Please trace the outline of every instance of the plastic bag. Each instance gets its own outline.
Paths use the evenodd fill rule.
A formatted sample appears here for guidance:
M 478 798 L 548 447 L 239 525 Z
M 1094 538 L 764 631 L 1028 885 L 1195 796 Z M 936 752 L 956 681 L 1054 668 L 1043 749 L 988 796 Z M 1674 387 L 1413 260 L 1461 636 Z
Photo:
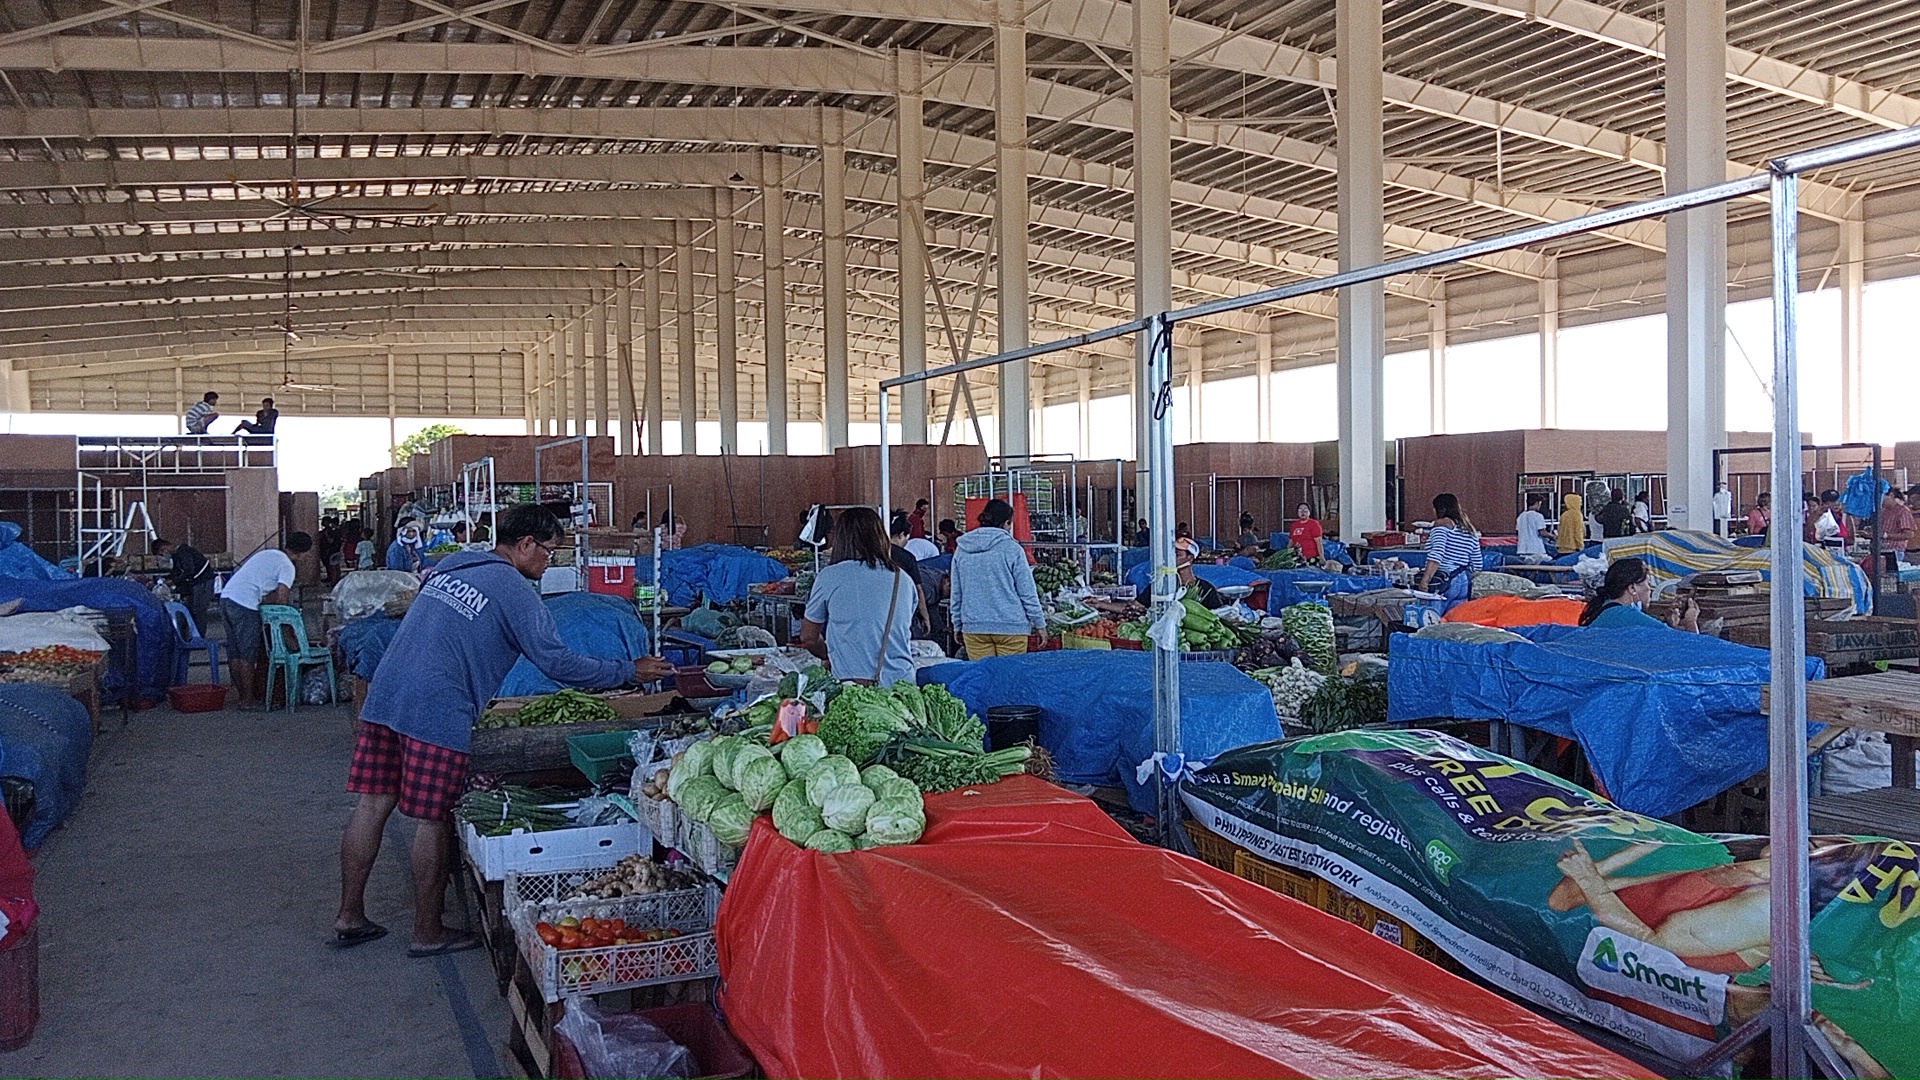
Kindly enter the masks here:
M 691 1050 L 671 1040 L 658 1026 L 635 1013 L 602 1013 L 590 998 L 574 997 L 567 1000 L 564 1014 L 555 1027 L 577 1048 L 585 1075 L 603 1080 L 641 1080 L 648 1077 L 663 1080 L 691 1080 L 697 1069 Z
M 324 666 L 309 667 L 302 673 L 299 692 L 301 704 L 310 705 L 321 705 L 337 700 L 337 696 L 331 693 L 328 684 L 328 671 Z
M 390 601 L 410 596 L 417 591 L 420 581 L 416 575 L 400 571 L 376 570 L 365 570 L 347 573 L 333 590 L 332 599 L 342 618 L 349 621 L 380 612 Z

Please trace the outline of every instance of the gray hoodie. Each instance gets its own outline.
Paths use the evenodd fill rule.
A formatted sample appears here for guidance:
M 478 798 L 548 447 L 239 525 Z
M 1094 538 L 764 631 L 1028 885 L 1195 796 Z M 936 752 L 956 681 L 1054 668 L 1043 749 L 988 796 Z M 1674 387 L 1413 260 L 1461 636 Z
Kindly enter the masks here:
M 983 526 L 962 534 L 958 542 L 951 569 L 951 620 L 956 633 L 1023 635 L 1045 627 L 1045 621 L 1024 547 L 1006 529 Z

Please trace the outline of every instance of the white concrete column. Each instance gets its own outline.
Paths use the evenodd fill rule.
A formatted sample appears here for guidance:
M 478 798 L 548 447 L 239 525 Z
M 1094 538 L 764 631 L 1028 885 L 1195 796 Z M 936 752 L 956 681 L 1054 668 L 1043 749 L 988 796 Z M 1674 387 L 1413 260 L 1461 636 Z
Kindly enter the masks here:
M 1670 216 L 1667 226 L 1668 424 L 1668 516 L 1673 528 L 1711 529 L 1713 481 L 1712 451 L 1725 445 L 1725 313 L 1727 297 L 1726 205 L 1716 204 Z M 1667 29 L 1666 86 L 1667 190 L 1676 193 L 1722 182 L 1726 177 L 1726 0 L 1670 0 L 1666 7 Z
M 1184 356 L 1186 369 L 1185 379 L 1189 406 L 1189 442 L 1196 443 L 1205 441 L 1202 435 L 1204 420 L 1202 393 L 1204 350 L 1200 344 L 1189 346 L 1175 346 L 1176 358 Z
M 1841 345 L 1841 441 L 1858 441 L 1864 438 L 1864 398 L 1863 311 L 1865 278 L 1864 203 L 1857 203 L 1854 211 L 1840 226 Z
M 573 424 L 575 417 L 571 387 L 573 380 L 573 361 L 571 311 L 569 310 L 557 320 L 554 342 L 555 379 L 556 436 L 564 437 L 573 434 Z
M 534 406 L 534 424 L 533 433 L 543 436 L 548 434 L 548 414 L 550 395 L 546 385 L 547 376 L 546 344 L 543 339 L 536 339 L 532 348 L 533 366 L 533 377 L 531 393 Z
M 1137 0 L 1131 5 L 1134 46 L 1132 54 L 1134 134 L 1134 240 L 1136 316 L 1144 317 L 1172 309 L 1171 166 L 1170 39 L 1171 14 L 1168 0 Z M 1132 384 L 1134 451 L 1141 492 L 1145 492 L 1147 430 L 1152 421 L 1143 403 L 1151 400 L 1153 389 L 1147 386 L 1149 335 L 1137 334 Z
M 598 288 L 594 290 L 596 299 L 589 320 L 592 342 L 590 353 L 592 369 L 592 404 L 595 423 L 594 434 L 605 436 L 612 433 L 614 385 L 611 376 L 611 358 L 614 350 L 610 328 L 615 303 L 606 290 Z
M 1544 429 L 1559 428 L 1560 375 L 1559 363 L 1560 302 L 1561 298 L 1559 271 L 1557 257 L 1549 257 L 1547 275 L 1539 283 L 1541 314 L 1539 332 L 1540 378 L 1541 392 L 1540 426 Z
M 386 400 L 389 435 L 389 460 L 393 461 L 393 452 L 400 446 L 397 434 L 397 375 L 395 358 L 392 350 L 390 346 L 385 349 L 386 373 Z M 395 465 L 404 465 L 409 463 L 394 461 Z M 388 508 L 382 508 L 384 514 Z
M 784 235 L 785 199 L 779 155 L 766 155 L 762 158 L 763 302 L 768 436 L 767 453 L 784 457 L 788 451 L 788 369 L 786 330 L 787 308 Z
M 1336 107 L 1339 234 L 1338 255 L 1341 270 L 1355 269 L 1384 261 L 1384 216 L 1382 18 L 1381 0 L 1336 0 Z M 1382 529 L 1386 519 L 1383 387 L 1384 329 L 1384 283 L 1378 281 L 1341 290 L 1338 299 L 1337 381 L 1340 441 L 1340 537 L 1348 541 L 1360 540 L 1362 533 Z
M 177 435 L 185 435 L 184 416 L 186 406 L 184 384 L 184 373 L 181 365 L 176 364 L 173 369 L 175 415 Z M 1 388 L 7 391 L 7 409 L 9 413 L 15 411 L 10 386 L 12 370 L 10 360 L 0 361 L 0 374 L 4 374 L 9 385 Z
M 571 376 L 573 390 L 574 416 L 573 435 L 589 435 L 590 401 L 590 363 L 588 353 L 588 326 L 596 317 L 593 307 L 578 312 L 577 318 L 570 324 Z
M 1263 325 L 1255 337 L 1256 351 L 1257 438 L 1261 441 L 1274 441 L 1273 414 L 1271 396 L 1273 347 L 1271 327 Z
M 642 310 L 644 345 L 644 407 L 641 413 L 644 419 L 646 452 L 656 456 L 664 453 L 663 423 L 665 415 L 665 404 L 661 326 L 662 310 L 660 283 L 661 254 L 658 248 L 642 248 Z
M 1092 368 L 1083 366 L 1076 373 L 1077 389 L 1077 427 L 1078 435 L 1077 455 L 1083 459 L 1092 459 L 1091 433 Z
M 617 399 L 618 437 L 616 443 L 616 453 L 623 456 L 636 454 L 635 432 L 634 337 L 631 272 L 626 262 L 616 265 L 614 289 L 616 316 L 614 324 L 615 336 L 615 363 L 617 370 Z
M 822 174 L 823 232 L 823 323 L 825 354 L 823 397 L 824 446 L 829 453 L 849 444 L 850 389 L 848 373 L 849 351 L 848 336 L 847 217 L 845 186 L 846 161 L 843 112 L 829 109 L 823 116 Z M 903 309 L 907 299 L 901 298 Z
M 700 412 L 697 361 L 697 333 L 695 313 L 695 283 L 693 266 L 692 223 L 686 219 L 675 222 L 675 289 L 678 390 L 677 415 L 681 424 L 679 453 L 694 455 L 697 451 L 696 430 Z
M 520 352 L 522 371 L 524 434 L 528 436 L 535 435 L 537 428 L 537 382 L 535 352 L 531 349 L 524 349 Z
M 1000 351 L 1008 351 L 1029 346 L 1028 220 L 1026 76 L 1025 0 L 995 0 L 996 143 L 997 303 Z M 1001 456 L 1018 461 L 1030 456 L 1031 386 L 1030 362 L 1022 360 L 1002 365 L 999 369 L 999 441 Z
M 898 176 L 897 183 L 900 367 L 903 376 L 927 369 L 927 276 L 929 265 L 926 247 L 924 148 L 924 101 L 921 88 L 922 74 L 917 51 L 903 51 L 897 54 L 898 92 L 896 114 Z M 926 386 L 899 388 L 903 443 L 928 442 Z M 886 418 L 880 418 L 884 433 Z
M 737 454 L 739 410 L 737 343 L 738 335 L 736 300 L 738 265 L 734 218 L 734 194 L 730 188 L 722 187 L 715 191 L 716 283 L 717 383 L 720 430 L 720 450 L 722 454 Z
M 1429 315 L 1428 344 L 1430 371 L 1430 428 L 1433 434 L 1445 433 L 1447 426 L 1447 383 L 1448 305 L 1443 284 L 1435 298 L 1429 301 L 1428 310 Z

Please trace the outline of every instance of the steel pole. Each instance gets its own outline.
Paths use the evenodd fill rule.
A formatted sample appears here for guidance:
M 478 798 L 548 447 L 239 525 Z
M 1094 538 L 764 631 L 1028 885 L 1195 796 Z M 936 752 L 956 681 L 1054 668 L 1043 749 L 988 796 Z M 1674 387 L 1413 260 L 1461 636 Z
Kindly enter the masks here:
M 883 523 L 890 521 L 890 487 L 891 475 L 890 442 L 888 425 L 889 403 L 889 391 L 883 384 L 879 389 L 879 472 L 880 496 L 878 505 Z
M 1166 313 L 1155 314 L 1149 328 L 1147 383 L 1137 407 L 1147 410 L 1149 445 L 1144 458 L 1150 462 L 1146 475 L 1152 573 L 1150 620 L 1156 623 L 1179 600 L 1174 548 L 1173 423 L 1171 412 L 1172 348 L 1172 321 Z M 1153 712 L 1156 751 L 1166 756 L 1182 753 L 1180 706 L 1180 656 L 1177 644 L 1171 649 L 1155 644 L 1153 651 Z M 1181 806 L 1176 789 L 1155 777 L 1156 806 L 1161 845 L 1175 846 Z
M 1809 1076 L 1806 1029 L 1810 1021 L 1809 919 L 1807 818 L 1806 705 L 1803 539 L 1797 515 L 1802 511 L 1801 442 L 1798 416 L 1797 325 L 1798 258 L 1797 175 L 1776 169 L 1771 184 L 1773 295 L 1773 403 L 1772 486 L 1777 516 L 1771 532 L 1771 674 L 1769 708 L 1769 830 L 1771 838 L 1770 924 L 1772 1076 L 1788 1078 Z

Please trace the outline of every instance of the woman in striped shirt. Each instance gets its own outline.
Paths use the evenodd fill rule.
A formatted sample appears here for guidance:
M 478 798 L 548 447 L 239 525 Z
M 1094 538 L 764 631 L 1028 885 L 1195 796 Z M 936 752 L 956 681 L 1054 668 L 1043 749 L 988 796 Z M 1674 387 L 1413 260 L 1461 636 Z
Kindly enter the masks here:
M 1420 590 L 1447 593 L 1456 577 L 1468 577 L 1481 567 L 1481 547 L 1479 538 L 1470 521 L 1461 510 L 1456 495 L 1442 492 L 1433 499 L 1434 519 L 1426 551 L 1426 565 L 1416 587 Z

